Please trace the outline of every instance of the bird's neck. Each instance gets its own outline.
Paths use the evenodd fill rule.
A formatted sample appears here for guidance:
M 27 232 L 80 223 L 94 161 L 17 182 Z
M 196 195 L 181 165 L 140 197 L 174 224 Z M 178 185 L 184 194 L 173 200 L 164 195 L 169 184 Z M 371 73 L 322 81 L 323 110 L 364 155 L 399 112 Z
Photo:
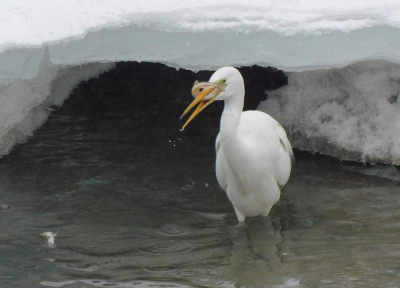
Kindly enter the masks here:
M 222 148 L 226 157 L 232 166 L 233 167 L 238 167 L 242 161 L 246 159 L 245 151 L 246 149 L 245 145 L 239 137 L 237 132 L 240 121 L 243 108 L 244 100 L 244 90 L 242 93 L 238 93 L 237 97 L 231 97 L 225 100 L 225 105 L 223 113 L 221 118 L 220 135 L 220 139 Z
M 225 100 L 224 110 L 222 114 L 220 128 L 221 138 L 227 141 L 231 142 L 236 140 L 237 136 L 237 131 L 240 121 L 242 111 L 243 107 L 244 97 L 232 97 Z

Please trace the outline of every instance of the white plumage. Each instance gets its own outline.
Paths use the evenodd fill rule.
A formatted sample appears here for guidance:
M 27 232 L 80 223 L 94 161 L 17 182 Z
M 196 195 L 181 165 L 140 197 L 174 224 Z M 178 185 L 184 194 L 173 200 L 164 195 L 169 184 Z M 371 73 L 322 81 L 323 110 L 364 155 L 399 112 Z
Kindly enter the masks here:
M 219 185 L 225 190 L 229 199 L 233 205 L 239 222 L 244 221 L 246 217 L 259 216 L 257 215 L 267 216 L 271 208 L 280 198 L 280 190 L 287 182 L 290 176 L 292 164 L 294 160 L 291 146 L 285 131 L 277 121 L 267 114 L 259 111 L 250 111 L 242 112 L 243 108 L 245 88 L 243 79 L 239 71 L 232 67 L 224 67 L 214 73 L 209 82 L 195 83 L 192 92 L 195 99 L 184 113 L 184 116 L 195 104 L 200 103 L 195 111 L 184 127 L 199 113 L 215 100 L 225 100 L 225 106 L 221 118 L 220 132 L 216 140 L 216 174 Z

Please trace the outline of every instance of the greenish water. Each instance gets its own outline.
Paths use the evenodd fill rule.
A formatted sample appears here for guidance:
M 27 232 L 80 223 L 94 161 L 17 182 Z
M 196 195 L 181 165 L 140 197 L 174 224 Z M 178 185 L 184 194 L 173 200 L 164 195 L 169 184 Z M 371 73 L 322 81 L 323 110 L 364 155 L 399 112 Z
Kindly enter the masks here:
M 64 115 L 60 112 L 52 115 L 47 123 L 25 144 L 18 147 L 9 155 L 0 160 L 0 203 L 10 207 L 0 211 L 0 287 L 273 287 L 400 287 L 400 174 L 395 168 L 387 166 L 364 167 L 353 163 L 342 163 L 333 159 L 296 151 L 297 161 L 291 180 L 282 193 L 282 198 L 269 217 L 248 219 L 245 225 L 238 225 L 231 205 L 215 180 L 213 140 L 200 141 L 205 137 L 193 124 L 192 132 L 164 129 L 161 124 L 136 127 L 125 126 L 112 120 L 92 122 L 81 116 Z M 54 246 L 44 243 L 38 234 L 49 231 L 58 232 Z

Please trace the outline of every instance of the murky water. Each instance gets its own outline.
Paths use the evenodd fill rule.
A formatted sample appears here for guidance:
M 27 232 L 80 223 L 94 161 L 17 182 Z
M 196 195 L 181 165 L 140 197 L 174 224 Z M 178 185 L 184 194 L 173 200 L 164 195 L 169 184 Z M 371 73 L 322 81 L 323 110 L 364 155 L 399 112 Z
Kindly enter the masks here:
M 297 152 L 297 162 L 291 181 L 284 189 L 281 200 L 269 218 L 248 219 L 246 225 L 238 225 L 231 206 L 216 182 L 213 169 L 213 147 L 197 143 L 182 132 L 179 138 L 168 137 L 168 133 L 156 135 L 129 135 L 125 129 L 115 130 L 100 126 L 81 126 L 71 123 L 71 117 L 56 114 L 29 142 L 1 160 L 0 200 L 10 208 L 1 210 L 1 232 L 0 287 L 257 287 L 398 287 L 400 283 L 400 175 L 396 169 L 382 166 L 368 167 L 343 163 L 327 158 Z M 47 245 L 39 238 L 39 234 L 47 231 L 58 232 L 54 246 Z
M 180 121 L 164 123 L 162 119 L 152 122 L 111 117 L 91 118 L 84 114 L 71 113 L 67 105 L 54 113 L 46 124 L 25 144 L 18 147 L 9 155 L 0 160 L 0 203 L 10 208 L 0 210 L 0 287 L 271 287 L 400 287 L 400 174 L 394 167 L 382 166 L 366 167 L 351 163 L 342 163 L 333 159 L 296 151 L 297 161 L 291 180 L 283 191 L 281 201 L 273 209 L 270 217 L 247 219 L 245 225 L 238 225 L 231 205 L 215 180 L 213 142 L 215 130 L 207 132 L 206 128 L 215 124 L 200 125 L 201 121 L 209 123 L 206 115 L 186 131 L 179 132 Z M 58 232 L 54 246 L 44 243 L 38 234 L 49 231 Z

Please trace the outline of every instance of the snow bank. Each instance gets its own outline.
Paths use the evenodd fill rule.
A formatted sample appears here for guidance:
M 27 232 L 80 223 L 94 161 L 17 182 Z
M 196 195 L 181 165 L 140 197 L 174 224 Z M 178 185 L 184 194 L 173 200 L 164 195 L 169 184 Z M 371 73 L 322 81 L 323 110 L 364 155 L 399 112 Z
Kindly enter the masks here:
M 290 73 L 288 79 L 288 85 L 268 94 L 268 99 L 257 108 L 270 114 L 286 127 L 291 139 L 293 146 L 305 150 L 318 152 L 334 156 L 346 160 L 353 160 L 365 162 L 372 162 L 400 164 L 400 65 L 384 61 L 368 61 L 350 65 L 340 69 L 320 70 Z

